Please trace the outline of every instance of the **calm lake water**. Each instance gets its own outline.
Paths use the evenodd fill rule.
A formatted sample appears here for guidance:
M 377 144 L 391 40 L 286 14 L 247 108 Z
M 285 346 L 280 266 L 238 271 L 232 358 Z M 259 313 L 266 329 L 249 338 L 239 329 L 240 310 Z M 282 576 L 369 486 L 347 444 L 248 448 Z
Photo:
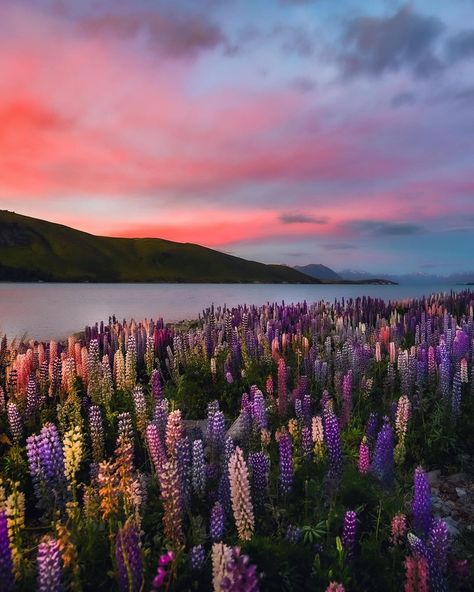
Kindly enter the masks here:
M 6 333 L 9 338 L 26 335 L 27 337 L 44 340 L 63 338 L 101 320 L 108 321 L 109 316 L 115 314 L 118 319 L 164 318 L 165 323 L 197 318 L 200 312 L 212 304 L 217 306 L 226 305 L 231 306 L 244 303 L 260 305 L 267 302 L 332 301 L 336 299 L 367 295 L 391 300 L 453 290 L 463 290 L 463 286 L 438 285 L 428 286 L 402 285 L 388 286 L 247 284 L 80 284 L 0 283 L 0 333 Z

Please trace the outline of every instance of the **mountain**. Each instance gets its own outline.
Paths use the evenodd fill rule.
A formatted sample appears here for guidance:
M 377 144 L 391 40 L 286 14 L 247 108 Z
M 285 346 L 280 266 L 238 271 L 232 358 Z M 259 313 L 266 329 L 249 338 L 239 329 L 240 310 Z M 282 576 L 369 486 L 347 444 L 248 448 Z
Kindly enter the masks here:
M 318 279 L 322 280 L 341 281 L 341 276 L 327 266 L 320 264 L 310 264 L 303 266 L 295 266 L 295 269 L 305 274 Z
M 474 272 L 459 272 L 446 275 L 433 274 L 417 272 L 404 274 L 383 274 L 383 277 L 401 284 L 416 285 L 423 285 L 444 284 L 448 285 L 469 283 L 474 281 Z M 374 274 L 369 272 L 345 269 L 339 272 L 342 277 L 351 281 L 362 280 L 368 280 L 379 277 L 382 274 Z
M 181 243 L 155 238 L 130 239 L 97 236 L 61 225 L 2 210 L 0 214 L 0 281 L 110 282 L 166 282 L 215 283 L 321 283 L 317 280 L 285 265 L 267 265 L 247 260 L 191 243 Z

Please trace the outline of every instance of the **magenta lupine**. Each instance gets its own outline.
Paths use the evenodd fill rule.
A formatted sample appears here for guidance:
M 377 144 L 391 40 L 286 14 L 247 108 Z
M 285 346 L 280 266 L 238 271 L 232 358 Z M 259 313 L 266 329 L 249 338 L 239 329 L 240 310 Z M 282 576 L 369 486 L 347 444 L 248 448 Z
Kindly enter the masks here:
M 378 434 L 372 464 L 372 471 L 374 474 L 382 483 L 387 488 L 392 486 L 394 478 L 394 431 L 389 422 L 387 417 L 384 418 L 384 423 Z
M 119 588 L 122 592 L 138 592 L 142 589 L 143 570 L 140 546 L 140 541 L 139 530 L 134 522 L 127 522 L 123 527 L 118 530 L 115 541 L 115 559 L 117 567 L 117 572 Z
M 292 443 L 291 436 L 286 432 L 281 435 L 278 443 L 279 445 L 279 481 L 281 490 L 283 494 L 289 494 L 292 490 L 293 486 L 294 472 L 292 450 Z
M 416 467 L 414 475 L 414 493 L 412 503 L 412 512 L 415 531 L 419 536 L 426 537 L 431 527 L 433 518 L 432 509 L 431 491 L 428 479 L 425 473 L 421 467 Z
M 435 559 L 432 549 L 421 539 L 409 532 L 408 537 L 410 547 L 415 557 L 425 559 L 427 563 L 429 575 L 429 592 L 446 592 L 448 591 L 446 579 L 442 571 L 442 566 L 439 565 Z
M 395 515 L 392 519 L 391 524 L 391 531 L 390 542 L 394 545 L 400 545 L 403 541 L 407 532 L 407 528 L 406 515 L 401 513 Z
M 168 552 L 160 556 L 158 563 L 157 572 L 155 576 L 152 581 L 152 586 L 153 590 L 157 590 L 165 586 L 169 587 L 169 573 L 168 568 L 169 564 L 175 560 L 175 555 L 173 551 L 168 551 Z
M 361 474 L 368 474 L 370 467 L 370 460 L 369 449 L 366 436 L 364 436 L 360 444 L 359 449 L 358 469 Z
M 341 441 L 339 424 L 337 418 L 332 409 L 329 405 L 326 405 L 323 414 L 324 437 L 329 459 L 328 477 L 331 481 L 340 478 L 343 467 L 342 446 Z
M 429 592 L 428 578 L 429 580 L 428 571 L 428 564 L 426 559 L 421 556 L 408 556 L 405 561 L 405 581 L 404 592 Z
M 239 546 L 232 549 L 230 561 L 226 563 L 224 576 L 223 576 L 220 587 L 222 591 L 231 592 L 259 592 L 259 579 L 256 566 L 251 564 L 248 556 L 241 554 Z
M 210 516 L 209 531 L 212 542 L 217 542 L 222 541 L 224 534 L 224 510 L 220 502 L 216 501 L 212 509 Z
M 343 547 L 346 553 L 349 558 L 353 556 L 355 549 L 356 542 L 357 524 L 357 515 L 355 511 L 349 510 L 345 513 L 344 517 L 342 533 L 342 541 Z
M 37 566 L 38 570 L 37 587 L 38 592 L 60 592 L 63 590 L 62 577 L 61 556 L 58 541 L 50 537 L 45 537 L 39 545 L 37 556 Z
M 339 583 L 335 582 L 331 582 L 326 589 L 326 591 L 324 592 L 345 592 L 345 589 L 343 585 Z
M 13 570 L 12 552 L 11 550 L 7 522 L 7 517 L 5 511 L 1 510 L 0 513 L 0 583 L 4 592 L 12 592 L 15 586 Z
M 22 419 L 20 413 L 16 404 L 10 401 L 7 404 L 7 416 L 10 432 L 15 443 L 19 442 L 22 436 L 23 432 L 23 424 Z
M 195 494 L 199 497 L 204 498 L 206 487 L 206 481 L 205 462 L 203 444 L 202 439 L 198 439 L 193 442 L 192 449 L 192 483 Z

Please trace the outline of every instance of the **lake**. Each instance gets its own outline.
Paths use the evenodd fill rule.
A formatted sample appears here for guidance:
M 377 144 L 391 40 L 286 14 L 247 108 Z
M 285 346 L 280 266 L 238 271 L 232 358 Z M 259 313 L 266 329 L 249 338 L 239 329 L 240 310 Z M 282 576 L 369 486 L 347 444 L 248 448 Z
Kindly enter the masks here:
M 164 318 L 165 322 L 174 322 L 186 319 L 195 319 L 203 309 L 211 305 L 263 304 L 267 302 L 330 301 L 364 295 L 383 298 L 387 300 L 421 296 L 436 292 L 459 291 L 466 288 L 458 285 L 396 285 L 392 286 L 364 285 L 300 285 L 278 284 L 80 284 L 0 283 L 0 332 L 11 338 L 25 335 L 37 339 L 46 340 L 63 338 L 101 320 L 107 321 L 114 313 L 118 319 Z

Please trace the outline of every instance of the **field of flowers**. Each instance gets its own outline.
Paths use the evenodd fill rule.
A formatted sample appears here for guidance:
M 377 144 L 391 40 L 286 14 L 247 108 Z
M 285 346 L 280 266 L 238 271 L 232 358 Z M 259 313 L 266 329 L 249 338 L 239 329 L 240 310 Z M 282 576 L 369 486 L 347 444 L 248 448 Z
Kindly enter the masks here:
M 435 514 L 428 471 L 473 474 L 474 457 L 474 292 L 465 292 L 392 303 L 369 298 L 326 303 L 275 304 L 209 309 L 187 327 L 167 327 L 162 321 L 118 322 L 114 317 L 62 342 L 8 342 L 4 336 L 0 346 L 0 590 L 78 591 L 117 590 L 125 592 L 159 590 L 252 591 L 440 591 L 473 589 L 474 529 L 465 528 L 454 538 L 447 522 Z

